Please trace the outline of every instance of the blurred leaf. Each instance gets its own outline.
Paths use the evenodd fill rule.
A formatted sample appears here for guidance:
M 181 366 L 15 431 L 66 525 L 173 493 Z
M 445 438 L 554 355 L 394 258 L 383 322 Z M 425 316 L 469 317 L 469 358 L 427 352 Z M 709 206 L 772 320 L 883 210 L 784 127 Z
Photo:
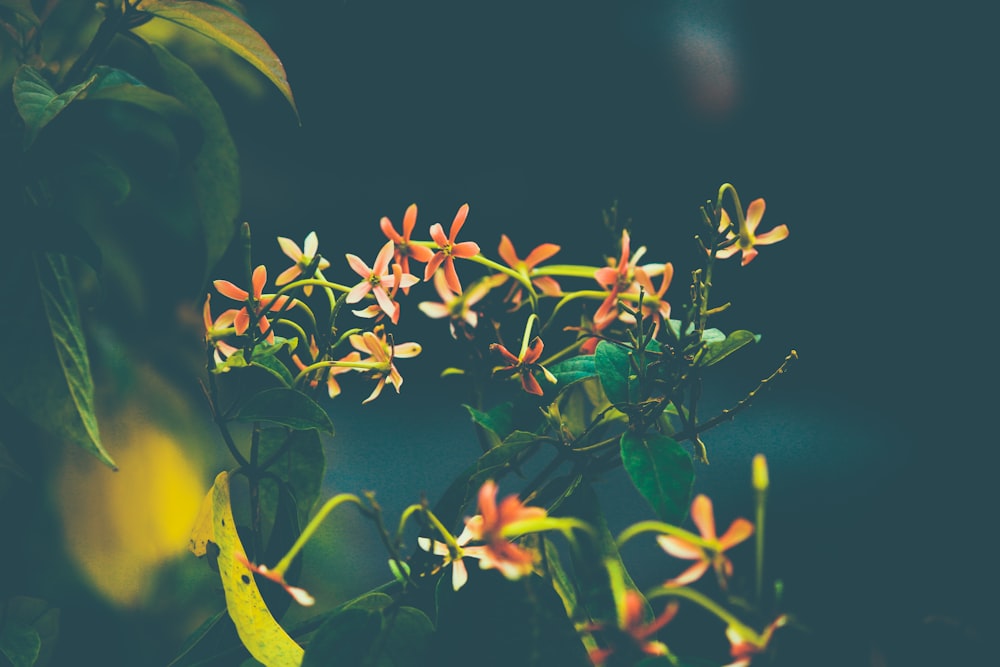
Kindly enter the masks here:
M 59 95 L 38 70 L 28 65 L 21 65 L 16 72 L 13 84 L 14 101 L 20 115 L 25 124 L 25 134 L 22 145 L 26 150 L 34 141 L 42 129 L 97 80 L 98 74 L 91 75 L 87 80 L 68 89 Z
M 48 602 L 42 599 L 27 597 L 15 597 L 0 601 L 0 655 L 6 657 L 14 667 L 22 665 L 45 667 L 50 661 L 59 630 L 59 610 L 50 607 Z
M 233 418 L 238 421 L 264 421 L 282 425 L 297 430 L 317 429 L 333 434 L 334 427 L 327 413 L 312 399 L 300 391 L 282 387 L 276 387 L 263 390 L 253 395 L 242 405 Z
M 627 431 L 621 438 L 621 456 L 623 465 L 634 485 L 650 504 L 660 519 L 666 522 L 676 524 L 680 522 L 686 514 L 691 499 L 694 479 L 693 461 L 687 451 L 673 439 L 658 433 L 648 433 L 641 436 Z
M 0 654 L 7 658 L 14 667 L 32 667 L 36 662 L 41 646 L 41 640 L 38 634 L 31 626 L 15 621 L 9 621 L 0 626 Z
M 279 451 L 287 438 L 288 442 L 282 454 L 268 470 L 282 482 L 287 484 L 296 504 L 298 525 L 303 526 L 307 524 L 313 508 L 319 496 L 325 471 L 325 458 L 319 433 L 315 430 L 287 432 L 283 429 L 264 429 L 261 434 L 258 457 L 260 461 L 267 461 Z M 264 478 L 261 485 L 261 508 L 271 517 L 278 507 L 278 485 L 273 479 Z
M 182 0 L 146 0 L 140 5 L 140 10 L 194 31 L 218 43 L 247 61 L 267 77 L 281 92 L 287 100 L 298 118 L 298 113 L 283 65 L 280 60 L 267 43 L 251 26 L 230 11 L 201 2 Z
M 326 667 L 330 665 L 363 665 L 370 648 L 376 641 L 381 631 L 382 615 L 378 610 L 369 610 L 359 607 L 349 607 L 325 621 L 309 643 L 302 662 L 302 667 Z
M 210 488 L 202 502 L 191 533 L 188 547 L 194 556 L 199 558 L 207 554 L 207 543 L 213 540 L 214 530 L 214 517 L 213 513 L 214 499 L 214 488 Z
M 303 650 L 285 631 L 271 615 L 249 570 L 235 559 L 236 554 L 246 554 L 237 532 L 230 503 L 228 472 L 221 472 L 216 478 L 213 488 L 214 541 L 219 549 L 217 561 L 228 610 L 242 642 L 253 657 L 269 667 L 296 667 L 302 662 Z
M 288 485 L 282 482 L 276 484 L 273 480 L 267 480 L 275 490 L 274 494 L 277 498 L 277 504 L 273 511 L 266 515 L 271 525 L 270 532 L 264 552 L 258 558 L 258 562 L 274 564 L 281 560 L 298 538 L 301 532 L 295 497 Z M 292 598 L 282 586 L 261 575 L 255 575 L 262 595 L 272 615 L 279 619 L 286 613 L 292 602 Z M 292 585 L 298 584 L 302 568 L 302 558 L 300 553 L 293 561 L 285 573 L 285 581 Z M 264 495 L 264 479 L 261 483 L 261 495 Z M 264 512 L 263 499 L 261 511 Z
M 228 611 L 225 607 L 210 617 L 187 638 L 177 656 L 169 663 L 167 667 L 206 667 L 224 664 L 232 664 L 234 660 L 247 654 L 240 640 Z M 209 498 L 214 493 L 210 489 Z
M 731 333 L 722 340 L 707 343 L 705 352 L 701 359 L 700 364 L 703 366 L 710 366 L 720 361 L 743 347 L 752 343 L 759 342 L 760 336 L 745 330 L 738 330 Z
M 37 26 L 40 22 L 32 7 L 31 0 L 0 0 L 0 8 L 8 9 L 18 15 L 28 20 L 33 24 Z
M 45 252 L 36 256 L 36 266 L 42 298 L 54 344 L 64 375 L 64 379 L 78 416 L 72 423 L 62 425 L 60 430 L 68 437 L 110 467 L 116 469 L 115 464 L 102 445 L 94 411 L 94 387 L 72 279 L 65 256 Z
M 513 403 L 508 401 L 495 406 L 487 412 L 483 412 L 465 404 L 461 404 L 469 413 L 472 420 L 482 431 L 488 442 L 490 448 L 498 446 L 504 437 L 508 435 L 513 429 Z
M 240 206 L 240 185 L 237 152 L 223 114 L 213 95 L 193 70 L 162 47 L 152 43 L 151 49 L 164 75 L 170 92 L 194 112 L 204 129 L 204 142 L 194 161 L 194 196 L 201 224 L 206 255 L 206 276 L 227 249 L 235 230 L 235 222 Z M 145 2 L 143 10 L 155 3 Z M 185 2 L 176 4 L 202 4 Z M 226 10 L 213 10 L 227 14 Z

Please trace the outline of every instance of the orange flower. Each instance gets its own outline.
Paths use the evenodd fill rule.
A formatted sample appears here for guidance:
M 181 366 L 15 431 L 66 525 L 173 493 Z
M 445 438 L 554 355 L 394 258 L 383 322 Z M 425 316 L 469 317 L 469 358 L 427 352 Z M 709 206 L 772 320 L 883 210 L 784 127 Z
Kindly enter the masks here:
M 449 236 L 445 237 L 442 225 L 436 222 L 430 229 L 430 235 L 437 244 L 439 249 L 429 260 L 425 269 L 424 281 L 429 280 L 438 269 L 443 266 L 448 285 L 454 293 L 461 294 L 462 288 L 454 264 L 454 257 L 469 258 L 479 255 L 480 247 L 476 242 L 468 242 L 456 243 L 455 239 L 465 222 L 469 209 L 468 204 L 463 204 L 459 209 L 452 223 Z
M 724 554 L 726 550 L 744 541 L 752 535 L 754 528 L 752 523 L 742 518 L 736 519 L 722 536 L 717 538 L 712 503 L 707 496 L 700 494 L 694 498 L 691 508 L 691 516 L 707 546 L 675 536 L 661 535 L 656 538 L 661 547 L 670 554 L 678 558 L 697 561 L 678 576 L 665 582 L 664 586 L 681 586 L 694 582 L 702 576 L 710 566 L 715 568 L 721 585 L 725 586 L 726 578 L 732 576 L 733 564 Z
M 667 648 L 663 643 L 649 639 L 673 619 L 680 605 L 676 601 L 668 604 L 663 613 L 648 624 L 643 622 L 643 600 L 636 591 L 629 589 L 625 591 L 624 611 L 625 615 L 616 631 L 612 633 L 610 646 L 590 651 L 590 658 L 596 666 L 603 665 L 614 652 L 628 645 L 647 655 L 667 655 Z M 608 630 L 602 626 L 587 628 L 591 630 Z
M 284 295 L 276 297 L 272 295 L 264 296 L 262 292 L 267 280 L 267 274 L 265 266 L 261 265 L 254 269 L 251 279 L 252 285 L 252 294 L 226 280 L 215 280 L 213 285 L 220 294 L 236 301 L 245 302 L 245 307 L 235 313 L 233 324 L 237 335 L 243 335 L 251 325 L 253 319 L 256 323 L 261 333 L 266 335 L 267 342 L 274 344 L 274 334 L 270 323 L 265 313 L 283 309 L 288 305 L 294 305 L 295 301 Z M 249 309 L 253 310 L 252 317 Z
M 727 212 L 723 209 L 721 213 L 719 232 L 726 232 L 726 240 L 735 242 L 716 251 L 716 257 L 723 259 L 729 258 L 738 252 L 742 252 L 742 258 L 741 265 L 746 265 L 755 258 L 757 254 L 756 246 L 774 244 L 788 237 L 789 231 L 786 225 L 782 224 L 763 234 L 756 235 L 756 230 L 759 225 L 765 210 L 765 201 L 761 197 L 751 202 L 737 232 L 733 231 L 731 222 Z
M 326 379 L 328 394 L 331 399 L 337 397 L 341 392 L 341 388 L 335 376 L 343 373 L 356 371 L 356 368 L 337 366 L 332 366 L 322 370 L 326 375 Z M 309 349 L 311 357 L 314 362 L 319 360 L 320 353 L 314 338 L 310 338 L 310 344 Z M 339 361 L 348 362 L 360 362 L 360 355 L 356 350 L 348 354 Z M 304 371 L 308 366 L 300 358 L 297 354 L 292 354 L 291 357 L 299 371 Z M 309 381 L 310 387 L 317 387 L 319 380 L 315 377 Z
M 463 294 L 456 294 L 449 288 L 444 273 L 438 272 L 433 275 L 434 286 L 442 301 L 438 302 L 425 301 L 418 304 L 418 308 L 428 317 L 435 319 L 448 317 L 451 335 L 457 339 L 456 324 L 465 324 L 472 328 L 476 327 L 479 321 L 477 312 L 470 308 L 489 293 L 490 285 L 486 280 L 479 282 Z
M 398 233 L 388 217 L 382 217 L 380 221 L 380 227 L 386 237 L 394 243 L 394 261 L 400 265 L 403 273 L 410 273 L 409 266 L 409 258 L 411 257 L 418 261 L 428 263 L 435 254 L 430 248 L 416 244 L 411 244 L 410 238 L 415 225 L 417 214 L 417 204 L 411 204 L 405 211 L 402 224 L 403 234 Z M 403 288 L 404 293 L 409 294 L 409 286 Z
M 560 246 L 550 243 L 542 244 L 533 249 L 525 259 L 520 259 L 517 255 L 512 243 L 506 235 L 502 234 L 498 252 L 500 256 L 509 266 L 535 285 L 542 293 L 548 296 L 558 296 L 562 294 L 561 289 L 557 281 L 550 276 L 540 276 L 532 277 L 531 272 L 538 264 L 552 257 L 560 250 Z M 516 307 L 521 303 L 523 289 L 515 283 L 508 298 Z
M 497 505 L 496 499 L 498 488 L 494 480 L 487 480 L 479 490 L 478 499 L 479 514 L 466 520 L 466 530 L 470 539 L 484 542 L 483 549 L 477 556 L 480 560 L 480 569 L 496 569 L 508 579 L 515 580 L 532 572 L 535 559 L 533 552 L 511 542 L 504 533 L 517 523 L 546 517 L 546 511 L 542 508 L 525 506 L 519 499 L 516 494 L 508 495 Z
M 387 381 L 399 392 L 403 379 L 394 364 L 395 357 L 408 358 L 417 356 L 421 351 L 421 346 L 416 343 L 403 343 L 396 345 L 387 340 L 382 326 L 377 326 L 374 332 L 366 331 L 359 335 L 355 334 L 349 337 L 350 344 L 358 351 L 370 355 L 366 361 L 378 363 L 385 368 L 369 371 L 373 378 L 377 379 L 377 385 L 370 395 L 361 403 L 368 403 L 378 397 Z
M 594 275 L 596 281 L 609 292 L 593 317 L 596 331 L 603 330 L 619 317 L 618 306 L 619 294 L 638 293 L 641 284 L 648 294 L 653 291 L 650 277 L 665 274 L 669 270 L 669 276 L 665 275 L 662 291 L 666 290 L 673 272 L 671 264 L 649 264 L 638 267 L 638 262 L 646 252 L 645 246 L 638 248 L 633 255 L 630 250 L 630 237 L 626 230 L 623 230 L 621 244 L 621 259 L 609 266 L 597 269 Z

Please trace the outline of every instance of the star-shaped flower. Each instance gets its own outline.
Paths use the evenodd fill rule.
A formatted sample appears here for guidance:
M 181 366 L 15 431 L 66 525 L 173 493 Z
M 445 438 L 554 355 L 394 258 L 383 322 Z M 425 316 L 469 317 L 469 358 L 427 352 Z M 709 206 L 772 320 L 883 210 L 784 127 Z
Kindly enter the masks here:
M 528 345 L 522 345 L 521 353 L 517 357 L 504 346 L 498 343 L 491 344 L 490 349 L 495 352 L 499 353 L 507 365 L 494 368 L 493 373 L 510 372 L 515 376 L 519 375 L 523 389 L 528 393 L 541 396 L 545 393 L 532 372 L 536 369 L 541 370 L 547 380 L 552 384 L 556 384 L 558 380 L 554 375 L 538 362 L 544 348 L 543 341 L 536 335 Z
M 454 258 L 470 258 L 479 254 L 480 248 L 476 242 L 456 242 L 456 237 L 464 224 L 468 214 L 469 208 L 468 204 L 463 204 L 459 209 L 452 223 L 448 238 L 444 234 L 441 223 L 436 223 L 430 227 L 430 234 L 432 238 L 438 245 L 438 251 L 430 258 L 425 269 L 424 281 L 430 280 L 432 275 L 443 266 L 449 288 L 456 293 L 462 293 L 462 287 L 454 265 Z
M 252 285 L 252 294 L 226 280 L 215 280 L 213 284 L 219 293 L 229 298 L 247 304 L 235 314 L 233 324 L 237 335 L 243 335 L 255 320 L 261 333 L 266 335 L 267 342 L 274 344 L 274 334 L 270 322 L 265 313 L 282 310 L 287 306 L 294 304 L 294 300 L 284 295 L 276 297 L 272 295 L 263 295 L 263 289 L 267 280 L 267 274 L 265 266 L 261 265 L 254 269 L 251 279 Z
M 380 221 L 380 227 L 386 237 L 394 243 L 394 261 L 400 265 L 403 273 L 410 273 L 409 264 L 409 257 L 424 263 L 429 262 L 434 255 L 434 251 L 425 246 L 411 243 L 410 238 L 416 222 L 417 212 L 417 204 L 412 204 L 405 210 L 402 226 L 402 235 L 397 231 L 388 217 L 382 217 Z M 408 295 L 409 287 L 404 287 L 403 291 Z
M 394 344 L 386 338 L 383 327 L 377 326 L 374 332 L 368 331 L 358 334 L 351 335 L 349 339 L 351 345 L 361 353 L 369 355 L 368 359 L 362 361 L 374 362 L 382 367 L 369 371 L 372 377 L 377 380 L 376 388 L 362 403 L 368 403 L 378 397 L 387 381 L 399 392 L 403 379 L 394 364 L 394 358 L 409 358 L 417 356 L 421 351 L 421 345 L 412 342 L 408 343 Z
M 318 386 L 320 377 L 325 374 L 328 394 L 331 399 L 339 395 L 342 391 L 335 375 L 358 370 L 356 368 L 340 366 L 327 366 L 317 373 L 309 381 L 309 385 L 314 388 Z M 310 338 L 309 350 L 313 362 L 320 361 L 320 353 L 314 338 Z M 358 362 L 362 359 L 357 351 L 353 351 L 339 360 L 345 362 Z M 307 370 L 308 366 L 301 360 L 298 354 L 292 354 L 291 358 L 299 371 Z
M 595 270 L 594 279 L 609 292 L 593 317 L 596 330 L 601 331 L 619 316 L 618 307 L 619 295 L 627 293 L 634 293 L 638 291 L 637 282 L 651 289 L 651 277 L 663 274 L 668 265 L 655 263 L 639 266 L 638 262 L 646 252 L 644 245 L 631 254 L 630 237 L 627 230 L 622 230 L 621 258 L 612 265 Z M 672 277 L 672 265 L 670 271 Z
M 774 244 L 788 237 L 789 231 L 786 225 L 782 224 L 765 233 L 757 235 L 756 230 L 759 225 L 765 210 L 765 201 L 761 197 L 749 203 L 746 215 L 741 222 L 738 230 L 734 233 L 728 213 L 723 209 L 721 213 L 719 232 L 727 232 L 726 241 L 736 241 L 730 245 L 720 249 L 716 253 L 716 257 L 723 259 L 729 258 L 738 252 L 742 252 L 742 258 L 741 265 L 745 266 L 753 260 L 758 253 L 755 246 Z
M 372 268 L 355 255 L 347 253 L 346 257 L 351 267 L 363 280 L 354 286 L 348 293 L 346 299 L 346 303 L 357 303 L 371 291 L 379 307 L 394 323 L 398 321 L 398 305 L 390 296 L 389 289 L 410 287 L 420 281 L 417 277 L 399 270 L 389 271 L 389 264 L 394 254 L 394 244 L 389 240 L 380 250 Z
M 744 541 L 753 534 L 754 526 L 749 520 L 737 518 L 720 538 L 716 534 L 712 502 L 707 496 L 700 494 L 694 498 L 691 508 L 691 517 L 707 546 L 675 536 L 661 535 L 656 538 L 661 547 L 670 554 L 678 558 L 697 561 L 678 576 L 665 582 L 664 586 L 682 586 L 694 582 L 704 574 L 710 566 L 715 568 L 721 585 L 725 586 L 726 579 L 732 575 L 733 565 L 723 552 Z
M 478 313 L 470 308 L 488 294 L 490 289 L 488 281 L 477 282 L 474 286 L 462 294 L 456 294 L 449 288 L 444 273 L 438 272 L 433 275 L 434 286 L 440 297 L 442 302 L 423 301 L 417 307 L 428 317 L 433 319 L 450 318 L 449 326 L 452 337 L 457 339 L 456 324 L 465 324 L 472 328 L 476 327 L 478 323 Z
M 558 296 L 562 294 L 561 289 L 557 281 L 550 276 L 531 276 L 532 270 L 540 263 L 550 258 L 560 251 L 560 246 L 550 243 L 545 243 L 532 250 L 527 257 L 523 259 L 519 258 L 510 239 L 502 233 L 498 252 L 500 256 L 509 266 L 535 285 L 545 296 Z M 508 298 L 515 308 L 522 302 L 523 294 L 523 287 L 515 282 Z
M 294 241 L 285 237 L 278 237 L 277 239 L 283 253 L 296 263 L 281 273 L 275 281 L 276 285 L 280 286 L 290 283 L 301 275 L 303 271 L 311 265 L 315 259 L 318 251 L 318 238 L 314 231 L 308 234 L 301 249 Z M 321 257 L 316 265 L 317 274 L 330 266 L 329 261 Z M 308 297 L 312 292 L 312 285 L 305 285 L 302 292 Z

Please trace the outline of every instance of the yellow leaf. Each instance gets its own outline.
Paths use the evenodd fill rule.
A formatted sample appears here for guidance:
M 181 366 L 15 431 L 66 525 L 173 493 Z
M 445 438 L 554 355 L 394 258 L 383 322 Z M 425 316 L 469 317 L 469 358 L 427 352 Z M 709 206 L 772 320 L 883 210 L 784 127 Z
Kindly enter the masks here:
M 245 554 L 236 529 L 230 502 L 228 473 L 223 471 L 216 477 L 212 492 L 213 504 L 212 510 L 215 542 L 219 548 L 218 565 L 228 610 L 243 644 L 254 658 L 268 667 L 298 667 L 302 662 L 304 651 L 285 631 L 270 613 L 262 597 L 251 572 L 235 558 L 235 554 Z
M 205 496 L 202 502 L 191 534 L 188 548 L 195 556 L 200 558 L 207 553 L 207 542 L 214 541 L 214 517 L 213 508 L 215 491 L 213 486 Z

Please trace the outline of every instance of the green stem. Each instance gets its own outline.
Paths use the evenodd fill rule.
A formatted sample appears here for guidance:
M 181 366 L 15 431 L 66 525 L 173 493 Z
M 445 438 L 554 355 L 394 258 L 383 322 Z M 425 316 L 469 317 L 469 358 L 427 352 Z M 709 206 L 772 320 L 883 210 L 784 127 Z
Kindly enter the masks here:
M 668 534 L 679 538 L 685 541 L 706 549 L 712 549 L 716 547 L 701 537 L 679 527 L 663 522 L 652 520 L 638 522 L 628 527 L 616 538 L 616 545 L 619 549 L 631 539 L 642 533 L 653 532 L 660 534 Z
M 657 587 L 645 594 L 648 600 L 659 597 L 677 597 L 691 600 L 725 622 L 729 626 L 733 628 L 746 640 L 755 645 L 759 646 L 763 644 L 763 638 L 755 631 L 746 625 L 731 613 L 717 603 L 701 593 L 686 587 Z
M 272 570 L 283 576 L 289 566 L 318 528 L 324 519 L 336 508 L 347 501 L 356 504 L 364 514 L 370 513 L 357 495 L 344 493 L 330 498 L 316 514 L 299 536 L 296 541 L 286 554 Z

